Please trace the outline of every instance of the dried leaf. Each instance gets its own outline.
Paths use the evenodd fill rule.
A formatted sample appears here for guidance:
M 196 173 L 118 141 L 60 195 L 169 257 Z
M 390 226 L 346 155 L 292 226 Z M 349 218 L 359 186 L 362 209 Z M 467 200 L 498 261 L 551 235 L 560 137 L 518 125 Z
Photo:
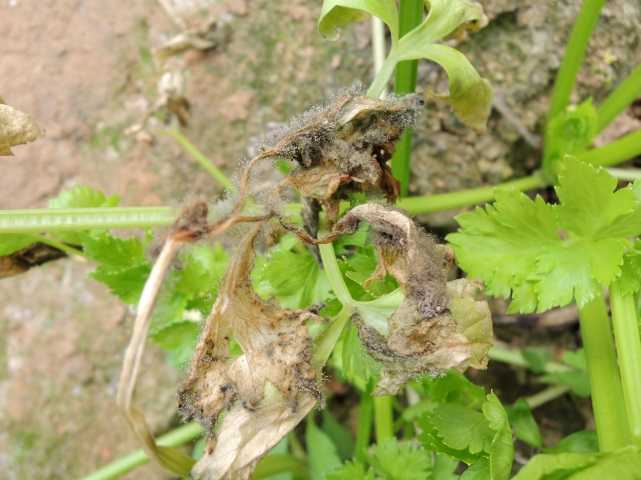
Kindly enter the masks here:
M 41 130 L 33 120 L 26 114 L 0 102 L 0 156 L 12 156 L 11 147 L 31 142 L 35 140 L 42 135 Z
M 340 97 L 325 109 L 308 112 L 299 120 L 302 124 L 278 140 L 275 146 L 269 150 L 270 155 L 282 157 L 293 161 L 298 167 L 286 180 L 304 197 L 318 201 L 330 212 L 337 212 L 338 201 L 351 191 L 382 192 L 391 202 L 398 196 L 398 185 L 392 174 L 387 162 L 393 153 L 396 141 L 406 127 L 413 124 L 422 101 L 417 95 L 411 95 L 394 99 L 380 100 L 361 96 L 354 93 L 348 93 Z
M 206 479 L 231 478 L 247 478 L 257 460 L 304 417 L 320 396 L 317 385 L 317 373 L 311 366 L 312 343 L 305 322 L 316 315 L 304 310 L 282 310 L 272 303 L 265 303 L 253 291 L 249 277 L 254 261 L 254 243 L 260 229 L 259 225 L 245 237 L 230 265 L 196 350 L 187 379 L 179 394 L 181 411 L 189 418 L 196 418 L 211 431 L 221 413 L 228 410 L 216 435 L 211 434 L 206 452 L 194 470 Z M 243 354 L 231 359 L 229 352 L 232 339 L 241 347 Z
M 425 373 L 437 374 L 451 368 L 463 370 L 470 366 L 484 368 L 487 352 L 491 344 L 492 329 L 490 312 L 486 302 L 477 300 L 478 286 L 465 281 L 447 282 L 447 265 L 449 260 L 447 251 L 418 229 L 411 219 L 399 211 L 381 205 L 369 203 L 353 208 L 336 226 L 335 230 L 346 233 L 354 232 L 362 220 L 369 223 L 380 258 L 379 269 L 373 276 L 381 276 L 389 273 L 397 279 L 406 296 L 388 320 L 386 328 L 368 324 L 365 318 L 355 318 L 361 338 L 371 355 L 385 366 L 376 393 L 381 394 L 394 394 L 410 379 Z

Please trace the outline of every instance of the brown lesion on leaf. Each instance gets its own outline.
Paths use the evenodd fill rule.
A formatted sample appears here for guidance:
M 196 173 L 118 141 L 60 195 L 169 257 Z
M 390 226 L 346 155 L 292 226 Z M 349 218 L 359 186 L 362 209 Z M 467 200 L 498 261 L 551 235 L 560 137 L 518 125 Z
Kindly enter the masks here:
M 46 263 L 66 257 L 66 253 L 54 247 L 41 243 L 35 243 L 29 246 L 11 254 L 4 256 L 0 256 L 0 278 L 9 277 L 23 273 L 35 267 L 42 265 Z
M 406 297 L 388 320 L 388 332 L 381 332 L 366 323 L 357 314 L 354 319 L 362 341 L 372 357 L 381 362 L 384 368 L 377 389 L 378 394 L 394 394 L 410 379 L 423 374 L 438 374 L 450 368 L 465 369 L 469 366 L 483 368 L 487 360 L 486 355 L 491 344 L 492 332 L 491 315 L 486 302 L 477 300 L 479 286 L 466 281 L 447 282 L 447 270 L 452 258 L 446 248 L 436 244 L 433 239 L 421 231 L 410 218 L 398 210 L 378 204 L 369 203 L 354 208 L 337 223 L 335 230 L 344 233 L 353 233 L 362 221 L 369 223 L 379 258 L 379 266 L 370 280 L 389 274 L 397 279 Z
M 245 430 L 237 433 L 246 444 L 257 435 L 266 435 L 278 442 L 273 432 L 278 432 L 278 424 L 265 429 L 254 429 L 250 426 L 266 414 L 265 409 L 280 409 L 283 422 L 299 415 L 301 403 L 308 410 L 320 396 L 318 372 L 311 366 L 312 342 L 308 332 L 307 321 L 319 319 L 314 313 L 304 310 L 283 310 L 273 303 L 261 300 L 255 293 L 251 285 L 250 274 L 255 258 L 255 241 L 263 225 L 256 225 L 244 238 L 231 262 L 211 313 L 207 320 L 187 377 L 179 393 L 181 413 L 189 419 L 195 418 L 210 429 L 209 450 L 213 452 L 213 457 L 206 456 L 203 462 L 220 467 L 227 460 L 217 457 L 216 438 L 228 434 L 228 415 L 244 418 Z M 237 341 L 242 351 L 241 356 L 230 357 L 230 342 Z M 231 464 L 223 469 L 227 478 L 238 478 L 236 468 Z M 228 411 L 216 436 L 212 433 L 220 414 Z M 266 451 L 262 444 L 252 462 L 260 457 Z M 244 447 L 234 453 L 250 455 Z M 250 421 L 249 412 L 255 420 Z

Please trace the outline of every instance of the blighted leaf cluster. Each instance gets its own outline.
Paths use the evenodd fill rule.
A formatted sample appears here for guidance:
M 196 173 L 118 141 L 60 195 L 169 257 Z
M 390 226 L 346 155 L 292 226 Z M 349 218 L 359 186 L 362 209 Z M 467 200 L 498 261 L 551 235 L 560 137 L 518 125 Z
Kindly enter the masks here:
M 395 393 L 411 378 L 428 373 L 433 374 L 440 373 L 452 368 L 464 369 L 470 366 L 481 368 L 485 366 L 487 352 L 491 344 L 492 330 L 490 313 L 486 303 L 476 299 L 478 287 L 463 280 L 447 283 L 448 254 L 446 250 L 420 231 L 411 219 L 399 211 L 377 204 L 363 204 L 349 211 L 336 225 L 336 231 L 353 233 L 362 221 L 370 225 L 373 243 L 377 250 L 379 259 L 378 268 L 364 284 L 389 274 L 398 281 L 403 295 L 391 293 L 370 302 L 356 302 L 354 322 L 358 327 L 360 338 L 370 355 L 382 364 L 383 369 L 377 388 L 378 393 Z M 376 304 L 381 305 L 386 298 L 392 299 L 389 315 L 377 315 Z
M 509 311 L 524 313 L 547 310 L 554 307 L 566 305 L 573 300 L 582 308 L 606 287 L 619 278 L 631 292 L 639 288 L 634 272 L 638 263 L 630 239 L 641 234 L 641 185 L 637 182 L 617 190 L 617 181 L 605 170 L 568 157 L 559 176 L 559 184 L 556 190 L 560 203 L 556 205 L 546 203 L 539 195 L 533 200 L 524 194 L 505 190 L 496 192 L 496 203 L 456 217 L 462 229 L 448 236 L 460 267 L 472 277 L 483 280 L 489 294 L 512 299 Z

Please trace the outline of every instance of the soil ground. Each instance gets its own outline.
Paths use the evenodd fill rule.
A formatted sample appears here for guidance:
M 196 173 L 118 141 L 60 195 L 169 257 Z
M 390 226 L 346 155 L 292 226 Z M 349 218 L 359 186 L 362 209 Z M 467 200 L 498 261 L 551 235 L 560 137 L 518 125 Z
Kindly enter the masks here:
M 150 134 L 128 135 L 126 129 L 137 122 L 157 99 L 156 85 L 162 73 L 152 59 L 152 50 L 180 31 L 156 0 L 138 0 L 124 4 L 75 0 L 2 0 L 0 4 L 0 94 L 9 104 L 32 115 L 47 132 L 43 140 L 15 149 L 16 156 L 0 160 L 0 209 L 43 207 L 47 199 L 74 184 L 87 184 L 122 197 L 122 205 L 179 205 L 192 197 L 216 198 L 221 190 L 167 137 L 159 134 L 160 116 L 152 116 Z M 0 297 L 0 445 L 0 479 L 67 479 L 81 476 L 138 446 L 115 411 L 114 398 L 121 360 L 131 327 L 131 314 L 101 286 L 86 278 L 91 265 L 65 260 L 1 282 Z M 357 80 L 367 82 L 372 68 L 368 22 L 346 31 L 337 42 L 325 42 L 314 29 L 319 7 L 318 1 L 211 0 L 211 5 L 230 33 L 211 52 L 190 51 L 181 57 L 191 112 L 186 134 L 215 164 L 232 173 L 250 145 L 273 124 L 283 122 Z M 461 46 L 481 72 L 494 84 L 504 105 L 493 113 L 486 136 L 466 130 L 445 108 L 430 104 L 417 129 L 412 188 L 413 193 L 438 192 L 499 181 L 535 168 L 539 152 L 522 139 L 519 128 L 535 133 L 543 116 L 553 76 L 579 0 L 529 2 L 514 0 L 482 1 L 492 22 Z M 579 85 L 580 95 L 601 98 L 641 57 L 641 5 L 636 1 L 610 0 L 591 45 Z M 175 425 L 175 385 L 181 375 L 167 365 L 160 351 L 149 347 L 137 396 L 150 417 L 153 430 L 160 433 Z M 422 64 L 420 84 L 443 81 L 442 74 L 434 65 Z M 163 479 L 163 475 L 146 466 L 126 478 Z M 635 124 L 631 118 L 618 124 L 618 134 Z M 516 123 L 498 110 L 512 112 L 520 121 Z

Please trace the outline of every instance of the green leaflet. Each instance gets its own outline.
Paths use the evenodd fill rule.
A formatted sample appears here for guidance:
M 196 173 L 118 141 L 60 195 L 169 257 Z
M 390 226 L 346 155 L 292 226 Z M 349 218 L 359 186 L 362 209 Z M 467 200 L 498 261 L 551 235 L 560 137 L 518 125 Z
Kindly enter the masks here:
M 540 431 L 538 426 L 527 403 L 523 399 L 519 399 L 515 404 L 507 408 L 508 416 L 510 424 L 517 438 L 530 445 L 537 448 L 542 448 L 542 440 Z
M 575 453 L 539 454 L 532 458 L 514 478 L 514 480 L 599 480 L 612 478 L 619 480 L 638 480 L 641 469 L 641 453 L 638 448 L 629 447 L 618 451 L 603 454 L 595 453 Z
M 34 243 L 36 240 L 32 235 L 18 234 L 4 234 L 0 236 L 0 256 L 4 256 L 9 255 L 26 247 Z
M 636 194 L 637 185 L 616 190 L 617 181 L 604 170 L 568 157 L 563 165 L 557 190 L 561 205 L 546 204 L 539 196 L 532 200 L 523 194 L 512 191 L 497 191 L 496 203 L 457 216 L 461 229 L 447 238 L 454 248 L 458 263 L 470 276 L 484 280 L 489 294 L 512 299 L 509 311 L 525 313 L 548 310 L 553 307 L 566 305 L 575 298 L 580 308 L 620 276 L 625 251 L 630 245 L 628 237 L 641 233 L 641 205 Z
M 392 41 L 396 42 L 398 38 L 398 9 L 395 0 L 324 0 L 318 24 L 318 28 L 321 34 L 327 37 L 335 37 L 339 29 L 350 23 L 362 20 L 369 14 L 379 18 L 389 27 L 392 37 Z
M 313 416 L 309 416 L 306 427 L 305 438 L 308 456 L 310 475 L 311 480 L 324 480 L 328 474 L 342 466 L 336 447 L 328 435 L 317 427 L 314 422 Z
M 561 164 L 565 155 L 571 155 L 579 153 L 587 149 L 591 144 L 593 139 L 597 132 L 598 124 L 597 112 L 590 98 L 577 106 L 571 106 L 551 119 L 547 126 L 545 136 L 545 152 L 543 162 L 543 168 L 551 178 L 556 178 L 559 172 Z

